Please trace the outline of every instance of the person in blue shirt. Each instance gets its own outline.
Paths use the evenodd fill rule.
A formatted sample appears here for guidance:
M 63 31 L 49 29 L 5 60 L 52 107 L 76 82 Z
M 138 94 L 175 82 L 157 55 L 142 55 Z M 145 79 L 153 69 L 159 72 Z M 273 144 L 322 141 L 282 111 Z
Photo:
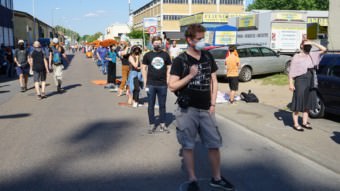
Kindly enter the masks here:
M 101 46 L 97 49 L 97 53 L 98 59 L 101 63 L 102 68 L 102 72 L 104 75 L 107 74 L 107 63 L 106 58 L 108 54 L 108 50 L 107 48 L 102 46 L 102 44 L 99 45 Z
M 103 88 L 108 88 L 112 91 L 118 91 L 118 89 L 116 86 L 116 63 L 117 55 L 116 50 L 115 52 L 116 47 L 115 45 L 111 45 L 107 56 L 106 59 L 106 60 L 110 61 L 108 62 L 107 71 L 107 85 Z

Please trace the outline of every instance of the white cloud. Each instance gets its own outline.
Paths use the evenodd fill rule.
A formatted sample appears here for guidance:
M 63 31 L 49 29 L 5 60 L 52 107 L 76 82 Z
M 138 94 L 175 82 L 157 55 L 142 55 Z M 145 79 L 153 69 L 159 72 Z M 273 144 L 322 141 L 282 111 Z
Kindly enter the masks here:
M 100 16 L 98 14 L 91 12 L 84 15 L 86 17 L 95 17 Z
M 108 11 L 102 10 L 97 10 L 96 13 L 101 14 L 106 13 Z

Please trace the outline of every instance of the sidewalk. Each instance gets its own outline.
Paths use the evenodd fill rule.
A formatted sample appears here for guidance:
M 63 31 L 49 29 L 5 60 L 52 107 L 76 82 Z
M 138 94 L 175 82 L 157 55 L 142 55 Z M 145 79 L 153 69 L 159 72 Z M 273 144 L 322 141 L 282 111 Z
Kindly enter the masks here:
M 323 166 L 340 175 L 340 124 L 331 120 L 319 119 L 311 119 L 313 130 L 306 130 L 303 132 L 296 131 L 292 128 L 293 124 L 291 116 L 291 112 L 275 108 L 275 107 L 257 103 L 247 103 L 240 101 L 233 105 L 227 104 L 218 104 L 216 109 L 218 114 L 235 122 L 245 127 L 255 133 L 265 137 L 286 148 Z

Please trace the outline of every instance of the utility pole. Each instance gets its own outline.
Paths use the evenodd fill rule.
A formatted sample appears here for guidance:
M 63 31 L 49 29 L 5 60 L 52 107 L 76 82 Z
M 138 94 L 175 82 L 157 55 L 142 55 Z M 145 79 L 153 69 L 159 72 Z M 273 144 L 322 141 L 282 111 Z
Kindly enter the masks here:
M 34 44 L 33 43 L 36 39 L 35 40 L 36 36 L 36 24 L 35 9 L 35 0 L 32 0 L 33 12 L 33 35 L 32 42 L 30 43 Z
M 340 51 L 340 35 L 339 31 L 340 27 L 338 24 L 338 20 L 340 16 L 340 1 L 338 0 L 329 0 L 329 21 L 328 34 L 329 32 L 328 41 L 329 41 L 328 48 L 330 50 L 336 51 Z

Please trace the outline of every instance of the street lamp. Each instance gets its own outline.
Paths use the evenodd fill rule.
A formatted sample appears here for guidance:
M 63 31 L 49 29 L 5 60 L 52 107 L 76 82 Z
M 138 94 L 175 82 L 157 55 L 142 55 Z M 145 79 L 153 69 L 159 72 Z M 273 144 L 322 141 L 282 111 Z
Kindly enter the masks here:
M 61 8 L 54 8 L 54 10 L 53 8 L 51 12 L 52 14 L 52 27 L 54 27 L 54 12 L 55 10 L 59 10 Z

